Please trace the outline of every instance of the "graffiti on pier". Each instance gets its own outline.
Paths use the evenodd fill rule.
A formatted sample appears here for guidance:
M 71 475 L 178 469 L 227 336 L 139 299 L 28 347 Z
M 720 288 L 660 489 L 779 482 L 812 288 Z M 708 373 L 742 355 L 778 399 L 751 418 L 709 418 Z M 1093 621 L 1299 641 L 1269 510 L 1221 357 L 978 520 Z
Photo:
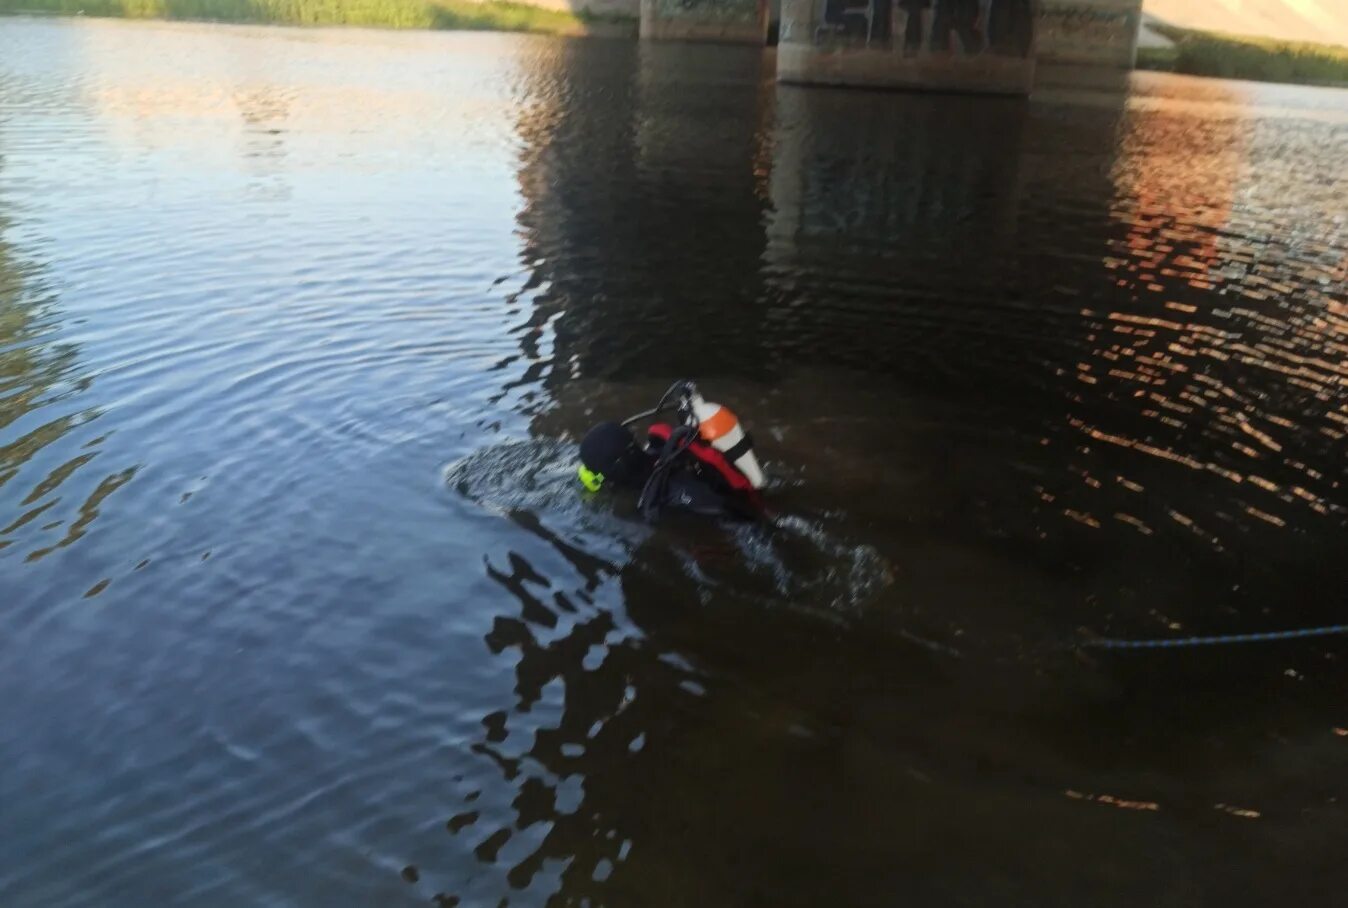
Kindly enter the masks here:
M 1034 53 L 1035 0 L 856 0 L 820 0 L 815 7 L 817 11 L 812 44 L 892 50 L 907 57 L 992 55 L 1028 58 Z

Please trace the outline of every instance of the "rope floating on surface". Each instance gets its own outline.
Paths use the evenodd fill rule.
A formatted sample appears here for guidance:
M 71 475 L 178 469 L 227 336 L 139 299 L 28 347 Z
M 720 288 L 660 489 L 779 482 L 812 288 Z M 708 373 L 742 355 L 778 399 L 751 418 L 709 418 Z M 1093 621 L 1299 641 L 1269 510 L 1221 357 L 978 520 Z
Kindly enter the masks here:
M 1081 641 L 1076 645 L 1082 648 L 1122 650 L 1177 648 L 1228 645 L 1343 635 L 1348 635 L 1348 624 L 1342 624 L 1302 629 L 1213 636 L 1194 636 L 1182 638 L 1134 640 L 1100 638 Z

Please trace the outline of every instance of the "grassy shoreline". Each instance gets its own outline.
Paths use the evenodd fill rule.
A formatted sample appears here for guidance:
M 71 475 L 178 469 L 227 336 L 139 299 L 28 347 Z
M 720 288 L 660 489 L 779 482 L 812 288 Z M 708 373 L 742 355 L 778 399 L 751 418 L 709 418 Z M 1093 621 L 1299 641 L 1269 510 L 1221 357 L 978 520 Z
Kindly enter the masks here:
M 1137 68 L 1168 71 L 1192 75 L 1270 82 L 1326 86 L 1348 87 L 1348 48 L 1335 45 L 1285 41 L 1194 30 L 1165 25 L 1153 25 L 1152 29 L 1174 42 L 1174 48 L 1143 48 L 1139 50 Z
M 636 21 L 613 17 L 601 17 L 547 9 L 507 0 L 269 0 L 0 0 L 0 15 L 37 14 L 113 18 L 173 20 L 309 26 L 354 26 L 410 29 L 497 31 L 571 35 L 584 34 L 636 34 Z

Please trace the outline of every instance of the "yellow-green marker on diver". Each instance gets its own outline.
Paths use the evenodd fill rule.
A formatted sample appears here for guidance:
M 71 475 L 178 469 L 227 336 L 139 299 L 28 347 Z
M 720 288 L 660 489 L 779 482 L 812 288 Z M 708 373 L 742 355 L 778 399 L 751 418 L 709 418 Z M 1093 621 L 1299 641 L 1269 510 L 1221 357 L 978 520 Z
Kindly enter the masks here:
M 592 492 L 598 492 L 604 481 L 604 475 L 593 471 L 589 469 L 582 463 L 578 469 L 579 478 L 583 486 L 588 490 Z

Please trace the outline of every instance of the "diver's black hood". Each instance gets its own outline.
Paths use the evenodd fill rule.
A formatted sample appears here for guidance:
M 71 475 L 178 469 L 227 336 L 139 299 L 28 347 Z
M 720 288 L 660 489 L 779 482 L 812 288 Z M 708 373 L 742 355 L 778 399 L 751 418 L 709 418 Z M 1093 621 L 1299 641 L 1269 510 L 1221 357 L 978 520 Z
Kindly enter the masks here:
M 650 465 L 647 458 L 628 429 L 615 422 L 605 422 L 593 427 L 582 440 L 580 448 L 581 459 L 587 469 L 603 475 L 605 480 L 625 485 L 634 485 L 643 482 L 649 471 Z

